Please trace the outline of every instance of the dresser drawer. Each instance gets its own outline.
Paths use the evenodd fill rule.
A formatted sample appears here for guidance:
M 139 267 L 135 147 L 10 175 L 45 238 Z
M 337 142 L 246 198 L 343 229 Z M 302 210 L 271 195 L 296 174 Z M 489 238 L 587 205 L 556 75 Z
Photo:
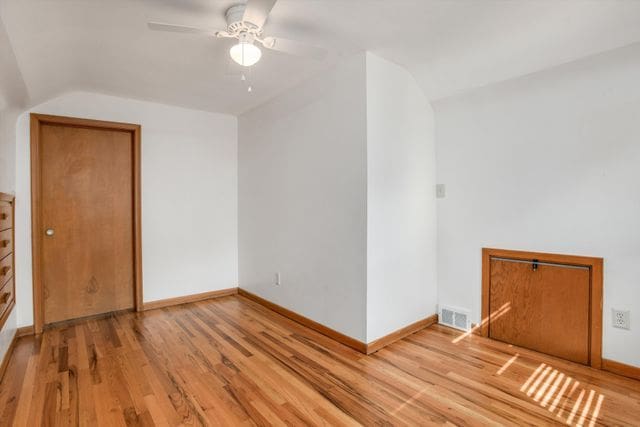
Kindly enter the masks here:
M 10 203 L 4 201 L 0 201 L 0 230 L 5 230 L 13 227 L 13 223 L 12 206 Z
M 7 255 L 13 252 L 13 242 L 12 229 L 8 229 L 0 232 L 0 259 L 4 258 Z
M 0 287 L 2 286 L 14 275 L 13 270 L 13 254 L 10 254 L 4 258 L 0 262 Z
M 0 319 L 4 315 L 6 311 L 11 305 L 14 299 L 14 278 L 12 278 L 0 289 Z

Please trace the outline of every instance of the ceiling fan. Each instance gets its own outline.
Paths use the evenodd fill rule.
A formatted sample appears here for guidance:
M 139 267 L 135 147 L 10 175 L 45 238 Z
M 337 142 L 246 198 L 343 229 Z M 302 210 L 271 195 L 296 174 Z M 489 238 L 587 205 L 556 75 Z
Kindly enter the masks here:
M 148 27 L 153 30 L 188 33 L 198 33 L 212 36 L 218 38 L 232 38 L 237 39 L 238 43 L 232 46 L 229 52 L 232 59 L 237 63 L 243 66 L 252 66 L 260 60 L 262 52 L 258 45 L 262 46 L 267 49 L 283 52 L 289 54 L 309 57 L 320 60 L 326 56 L 326 50 L 292 40 L 277 37 L 264 36 L 263 28 L 269 14 L 277 0 L 248 0 L 246 4 L 238 4 L 229 8 L 226 12 L 227 30 L 216 31 L 212 29 L 187 26 L 183 25 L 159 22 L 148 22 Z

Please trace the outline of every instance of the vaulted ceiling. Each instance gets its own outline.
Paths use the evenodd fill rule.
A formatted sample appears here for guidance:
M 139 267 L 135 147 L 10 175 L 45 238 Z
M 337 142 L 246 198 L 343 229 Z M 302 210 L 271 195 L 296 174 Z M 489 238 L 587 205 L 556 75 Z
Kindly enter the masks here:
M 239 76 L 240 68 L 229 59 L 228 50 L 232 42 L 200 35 L 156 32 L 148 30 L 145 22 L 152 20 L 224 29 L 226 9 L 240 0 L 0 0 L 0 14 L 32 104 L 68 91 L 85 90 L 148 100 L 217 112 L 240 114 L 329 67 L 343 56 L 362 50 L 368 50 L 405 67 L 411 72 L 430 99 L 438 99 L 473 88 L 541 70 L 597 53 L 640 42 L 640 1 L 632 0 L 554 0 L 523 1 L 481 0 L 278 0 L 264 29 L 268 34 L 296 39 L 327 48 L 331 53 L 325 60 L 319 61 L 268 51 L 257 65 L 247 71 L 254 90 L 249 94 Z

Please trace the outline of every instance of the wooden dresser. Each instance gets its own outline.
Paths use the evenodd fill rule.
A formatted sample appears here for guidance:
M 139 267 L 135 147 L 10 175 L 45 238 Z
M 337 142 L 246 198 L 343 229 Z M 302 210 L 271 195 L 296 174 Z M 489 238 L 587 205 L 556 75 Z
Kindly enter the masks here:
M 14 264 L 14 196 L 0 192 L 0 329 L 3 327 L 15 304 Z

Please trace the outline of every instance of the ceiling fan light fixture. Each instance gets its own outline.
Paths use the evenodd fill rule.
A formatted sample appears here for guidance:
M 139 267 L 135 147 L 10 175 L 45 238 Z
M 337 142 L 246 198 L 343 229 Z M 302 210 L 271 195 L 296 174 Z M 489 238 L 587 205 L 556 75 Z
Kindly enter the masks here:
M 234 61 L 240 65 L 248 67 L 253 65 L 257 63 L 260 59 L 262 55 L 260 48 L 249 42 L 241 41 L 235 45 L 231 47 L 229 52 L 231 57 Z

